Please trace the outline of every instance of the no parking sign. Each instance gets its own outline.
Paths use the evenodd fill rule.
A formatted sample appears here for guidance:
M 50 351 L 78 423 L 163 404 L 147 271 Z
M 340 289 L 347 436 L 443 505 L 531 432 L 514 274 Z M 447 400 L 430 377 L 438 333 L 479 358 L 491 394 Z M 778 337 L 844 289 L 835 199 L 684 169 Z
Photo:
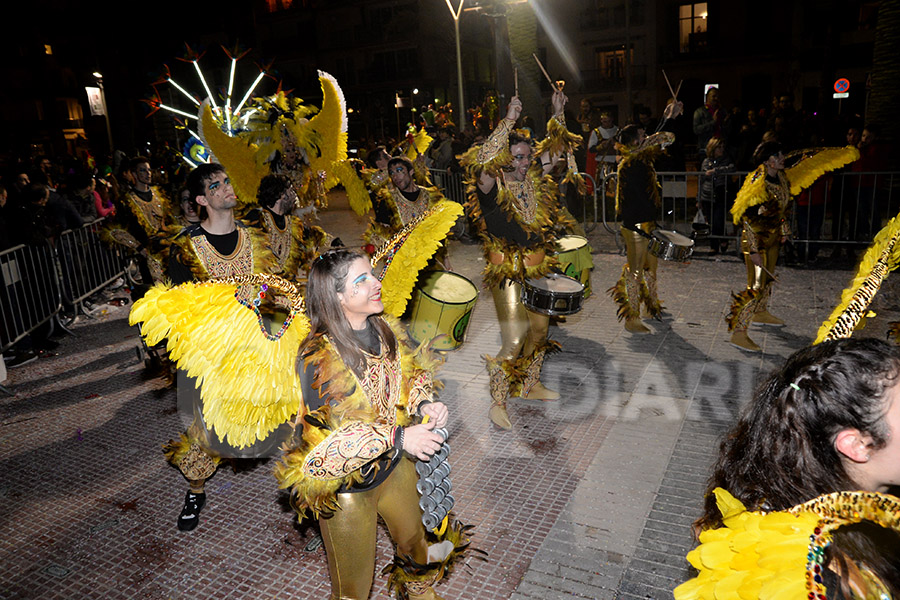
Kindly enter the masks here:
M 845 98 L 849 97 L 849 93 L 850 81 L 846 78 L 840 78 L 835 81 L 833 88 L 835 93 L 833 95 L 834 98 Z

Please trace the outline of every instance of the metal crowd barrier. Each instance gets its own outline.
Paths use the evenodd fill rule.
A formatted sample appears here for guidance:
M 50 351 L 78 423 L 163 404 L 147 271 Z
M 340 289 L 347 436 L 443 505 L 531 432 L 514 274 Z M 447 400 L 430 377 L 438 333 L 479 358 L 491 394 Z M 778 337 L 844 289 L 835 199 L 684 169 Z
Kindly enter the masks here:
M 86 299 L 104 288 L 117 279 L 125 276 L 125 267 L 127 260 L 122 249 L 117 245 L 113 247 L 101 241 L 99 234 L 104 220 L 100 219 L 76 229 L 68 230 L 61 233 L 57 241 L 56 248 L 59 259 L 63 298 L 66 303 L 75 305 L 77 310 Z
M 55 253 L 50 243 L 39 246 L 16 246 L 0 253 L 0 275 L 2 275 L 2 289 L 0 289 L 0 354 L 57 315 L 62 308 L 62 300 Z
M 900 172 L 839 172 L 824 175 L 804 192 L 791 200 L 792 243 L 807 248 L 825 243 L 831 246 L 867 246 L 886 221 L 900 212 Z M 660 227 L 690 234 L 698 209 L 702 172 L 657 172 L 662 200 L 657 221 Z M 748 172 L 731 172 L 724 175 L 724 200 L 705 204 L 704 216 L 710 227 L 709 239 L 737 240 L 740 232 L 732 223 L 730 212 L 735 197 Z M 604 227 L 611 233 L 617 232 L 619 227 L 614 212 L 616 177 L 615 171 L 599 177 L 596 188 L 600 201 L 599 212 Z

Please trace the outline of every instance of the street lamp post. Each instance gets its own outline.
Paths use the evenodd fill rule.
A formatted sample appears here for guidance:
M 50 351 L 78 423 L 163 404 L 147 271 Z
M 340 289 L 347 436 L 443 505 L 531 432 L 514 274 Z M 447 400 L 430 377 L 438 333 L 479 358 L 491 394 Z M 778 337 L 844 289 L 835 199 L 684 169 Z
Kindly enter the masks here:
M 462 11 L 465 0 L 460 0 L 458 9 L 454 10 L 450 0 L 445 0 L 454 20 L 457 64 L 458 90 L 458 103 L 457 126 L 462 128 L 462 116 L 465 110 L 463 84 L 463 77 L 461 55 L 461 50 L 459 28 L 459 18 Z
M 103 108 L 108 137 L 109 151 L 111 155 L 114 150 L 110 123 L 103 82 L 103 75 L 96 71 L 91 74 L 96 78 L 100 92 L 101 101 Z

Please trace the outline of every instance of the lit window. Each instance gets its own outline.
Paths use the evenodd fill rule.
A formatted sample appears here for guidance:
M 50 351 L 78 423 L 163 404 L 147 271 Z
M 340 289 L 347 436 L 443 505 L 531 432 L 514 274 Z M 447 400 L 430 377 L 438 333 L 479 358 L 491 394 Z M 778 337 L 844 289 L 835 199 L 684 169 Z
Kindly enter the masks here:
M 602 79 L 606 80 L 621 81 L 625 79 L 625 51 L 622 46 L 598 49 L 596 52 L 596 65 Z
M 45 54 L 50 55 L 52 55 L 53 54 L 52 50 L 52 46 L 49 44 L 45 44 L 44 47 Z
M 687 53 L 701 51 L 706 49 L 707 41 L 707 2 L 679 5 L 679 40 L 681 53 Z

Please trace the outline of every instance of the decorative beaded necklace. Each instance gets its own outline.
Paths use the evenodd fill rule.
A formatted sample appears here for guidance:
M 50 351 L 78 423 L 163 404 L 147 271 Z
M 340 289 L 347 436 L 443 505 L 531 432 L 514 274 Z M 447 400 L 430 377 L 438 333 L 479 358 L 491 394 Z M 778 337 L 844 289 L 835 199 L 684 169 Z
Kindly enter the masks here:
M 513 201 L 513 205 L 521 220 L 526 223 L 532 223 L 536 216 L 536 202 L 534 186 L 530 176 L 526 176 L 525 181 L 507 180 L 504 175 L 504 183 L 512 195 Z

